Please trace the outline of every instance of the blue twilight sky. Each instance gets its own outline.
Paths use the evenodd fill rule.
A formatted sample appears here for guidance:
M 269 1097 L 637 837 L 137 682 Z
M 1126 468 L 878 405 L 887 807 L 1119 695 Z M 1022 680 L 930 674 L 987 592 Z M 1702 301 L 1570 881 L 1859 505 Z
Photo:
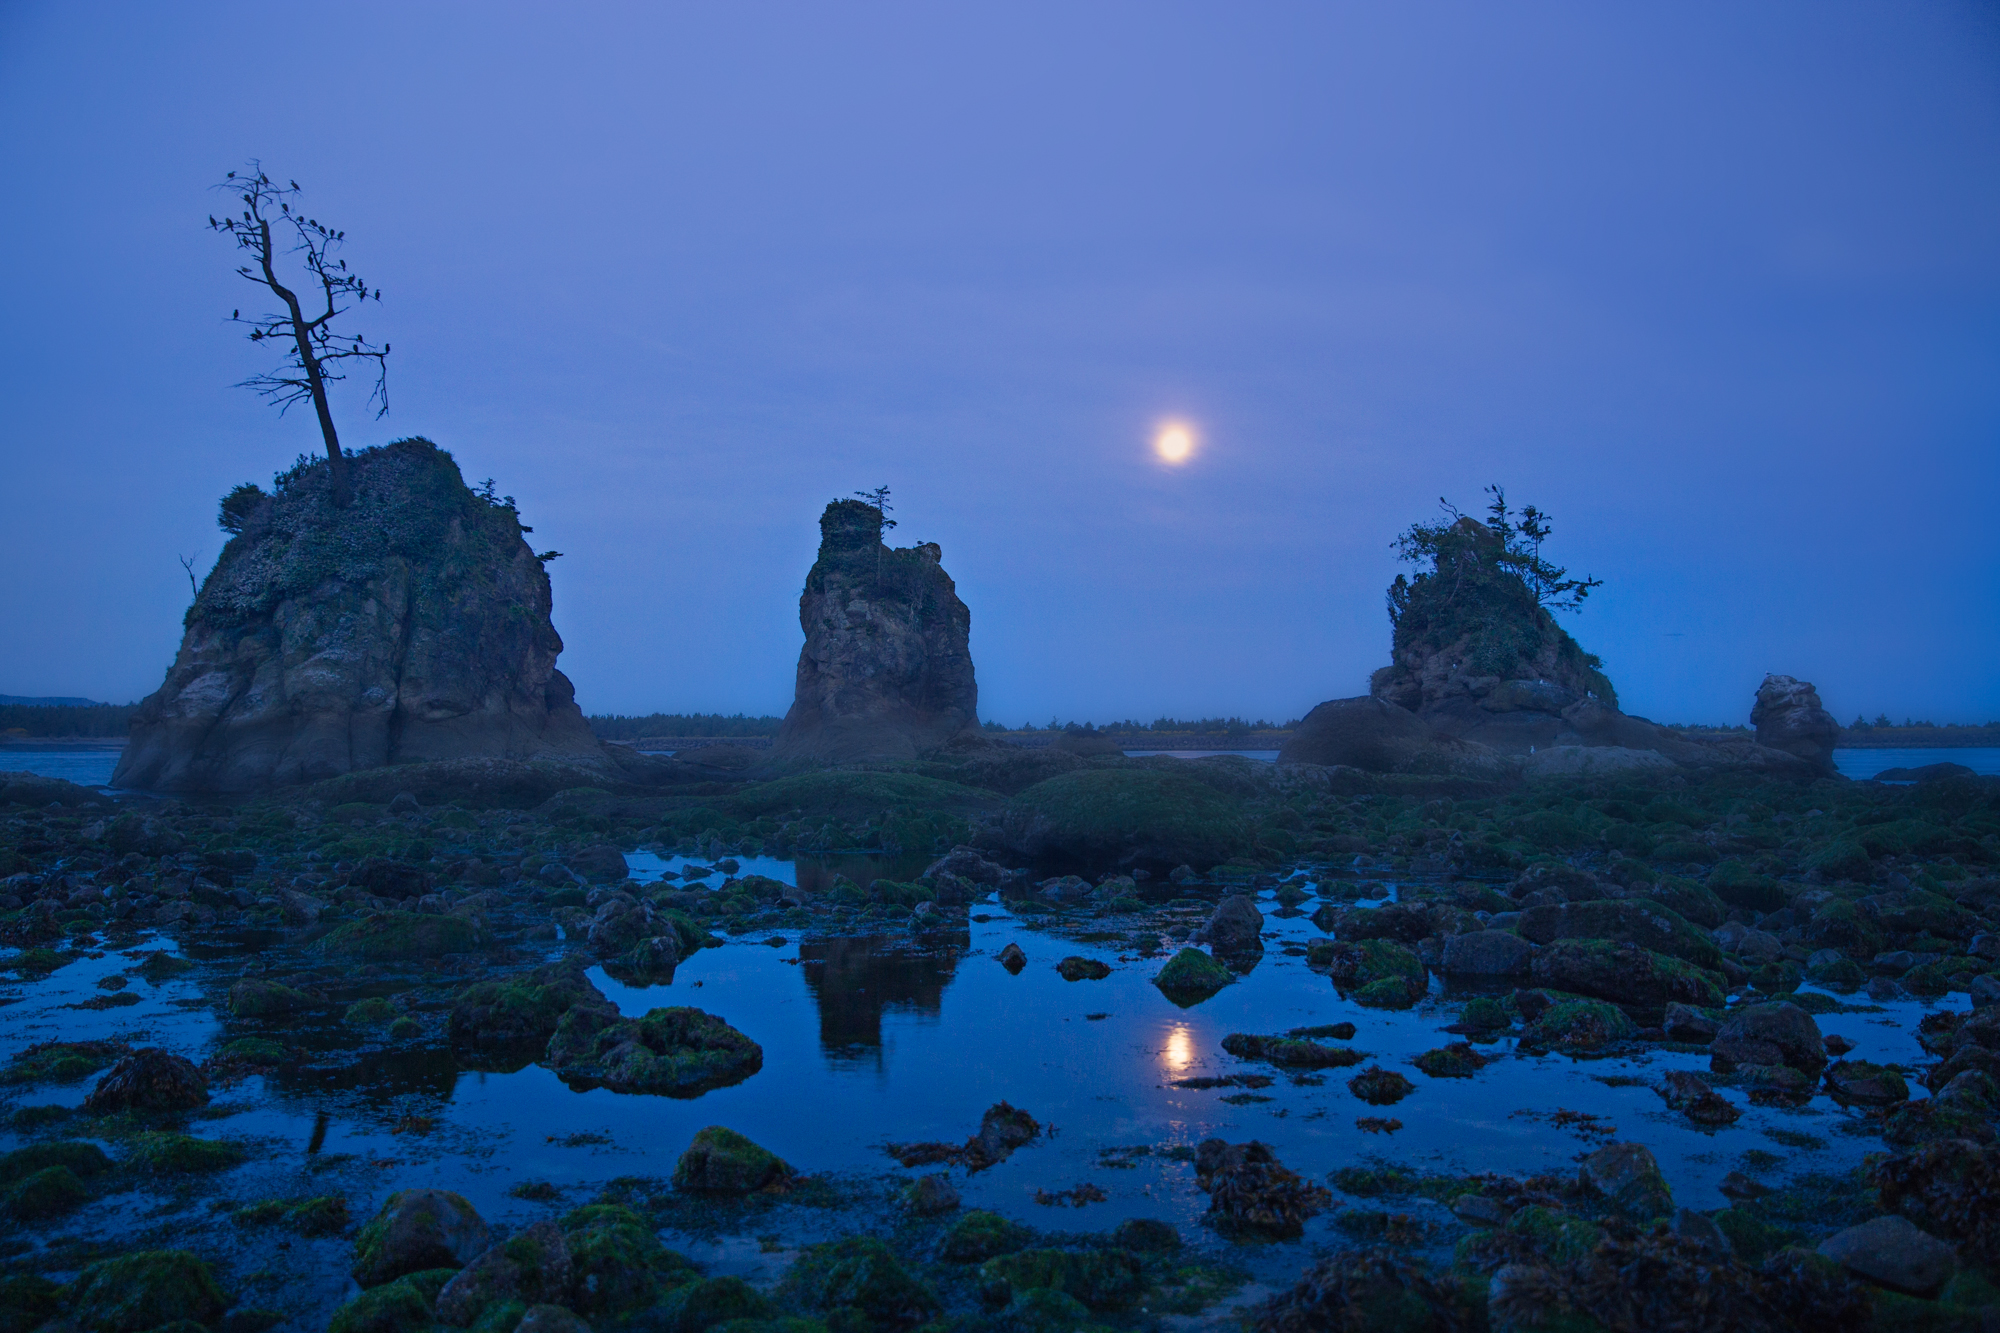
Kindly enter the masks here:
M 12 573 L 0 585 L 0 692 L 133 699 L 158 686 L 189 594 L 178 556 L 216 557 L 215 499 L 319 446 L 310 412 L 280 416 L 233 383 L 267 364 L 222 318 L 255 297 L 204 223 L 212 182 L 253 156 L 308 187 L 311 210 L 350 232 L 346 255 L 387 297 L 357 327 L 392 344 L 390 416 L 372 421 L 357 390 L 335 402 L 348 445 L 424 433 L 517 499 L 555 561 L 556 622 L 586 710 L 784 710 L 800 641 L 795 605 L 827 498 L 888 483 L 905 540 L 937 540 L 971 612 L 984 716 L 1009 722 L 1227 712 L 1283 718 L 1364 687 L 1386 656 L 1391 537 L 1445 495 L 1472 509 L 1489 480 L 1555 513 L 1558 558 L 1607 582 L 1571 626 L 1642 715 L 1740 722 L 1766 670 L 1814 679 L 1832 710 L 1974 722 L 2000 717 L 2000 450 L 2000 26 L 1990 5 L 1904 0 L 1873 4 L 1099 3 L 142 5 L 0 2 L 1 524 Z M 1195 423 L 1202 447 L 1179 469 L 1153 459 L 1149 435 L 1169 415 Z

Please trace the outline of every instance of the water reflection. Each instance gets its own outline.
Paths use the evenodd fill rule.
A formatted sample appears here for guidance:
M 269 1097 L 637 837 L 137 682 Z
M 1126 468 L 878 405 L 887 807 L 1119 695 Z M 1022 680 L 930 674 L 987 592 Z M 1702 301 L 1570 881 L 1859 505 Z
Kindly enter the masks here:
M 1194 1061 L 1194 1043 L 1192 1033 L 1185 1024 L 1175 1026 L 1169 1031 L 1165 1045 L 1161 1053 L 1163 1063 L 1169 1073 L 1177 1075 L 1185 1072 Z
M 944 989 L 953 981 L 957 962 L 968 942 L 961 937 L 938 949 L 914 952 L 907 941 L 880 937 L 809 940 L 800 943 L 801 972 L 819 1010 L 821 1047 L 827 1054 L 848 1059 L 872 1057 L 880 1065 L 883 1013 L 891 1009 L 937 1018 Z

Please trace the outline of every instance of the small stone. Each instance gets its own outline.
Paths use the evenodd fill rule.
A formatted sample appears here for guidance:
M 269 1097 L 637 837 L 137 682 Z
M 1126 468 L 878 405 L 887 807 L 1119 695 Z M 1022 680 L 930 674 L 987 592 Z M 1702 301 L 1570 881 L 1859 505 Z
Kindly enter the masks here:
M 1818 1252 L 1873 1283 L 1927 1298 L 1940 1290 L 1956 1269 L 1955 1247 L 1927 1233 L 1900 1215 L 1886 1215 L 1843 1230 L 1820 1244 Z
M 921 1177 L 905 1192 L 910 1211 L 923 1216 L 935 1216 L 953 1211 L 960 1206 L 961 1197 L 947 1175 L 940 1173 Z
M 1245 895 L 1235 895 L 1223 900 L 1194 938 L 1199 942 L 1209 943 L 1217 955 L 1259 953 L 1263 950 L 1261 938 L 1263 917 L 1253 900 Z
M 1057 970 L 1064 979 L 1072 982 L 1087 979 L 1096 980 L 1110 976 L 1112 969 L 1101 961 L 1080 956 L 1067 956 L 1058 963 Z
M 1836 1057 L 1843 1056 L 1854 1049 L 1854 1043 L 1844 1037 L 1837 1034 L 1829 1034 L 1824 1039 L 1823 1044 L 1828 1053 Z
M 1471 1225 L 1477 1226 L 1496 1227 L 1503 1225 L 1512 1214 L 1512 1210 L 1508 1208 L 1500 1201 L 1484 1195 L 1467 1193 L 1459 1196 L 1452 1201 L 1451 1207 L 1455 1216 Z
M 1642 1145 L 1630 1142 L 1609 1144 L 1586 1157 L 1581 1168 L 1581 1177 L 1605 1195 L 1620 1209 L 1642 1220 L 1661 1216 L 1672 1207 L 1671 1193 L 1653 1154 Z
M 1683 1240 L 1699 1245 L 1722 1257 L 1731 1256 L 1732 1248 L 1726 1234 L 1709 1216 L 1681 1206 L 1676 1212 L 1671 1227 L 1674 1234 Z
M 1027 956 L 1017 943 L 1010 943 L 997 954 L 997 961 L 1011 973 L 1017 975 L 1027 965 Z

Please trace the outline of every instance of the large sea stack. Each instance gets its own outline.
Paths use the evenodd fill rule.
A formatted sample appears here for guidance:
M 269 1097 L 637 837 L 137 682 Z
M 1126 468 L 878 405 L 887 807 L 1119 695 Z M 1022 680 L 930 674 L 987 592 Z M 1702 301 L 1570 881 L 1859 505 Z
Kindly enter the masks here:
M 239 792 L 312 781 L 390 764 L 468 758 L 605 760 L 555 662 L 564 645 L 551 624 L 551 585 L 511 502 L 470 490 L 450 455 L 424 439 L 410 439 L 348 455 L 352 504 L 335 506 L 327 462 L 306 462 L 279 477 L 273 494 L 241 487 L 224 502 L 223 526 L 235 531 L 186 616 L 183 642 L 162 687 L 142 704 L 113 784 L 140 789 Z
M 969 647 L 970 614 L 941 565 L 941 549 L 934 543 L 894 549 L 883 544 L 884 516 L 880 508 L 854 499 L 829 503 L 820 520 L 822 543 L 800 600 L 800 621 L 806 640 L 798 663 L 795 699 L 775 739 L 775 759 L 789 764 L 913 758 L 977 727 L 977 690 Z

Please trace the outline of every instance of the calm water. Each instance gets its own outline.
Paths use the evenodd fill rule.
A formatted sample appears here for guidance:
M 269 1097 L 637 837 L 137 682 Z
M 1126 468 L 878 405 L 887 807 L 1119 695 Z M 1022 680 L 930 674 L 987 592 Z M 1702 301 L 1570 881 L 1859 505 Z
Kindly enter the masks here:
M 226 1185 L 246 1198 L 272 1192 L 316 1160 L 353 1162 L 346 1184 L 364 1218 L 389 1189 L 433 1184 L 461 1191 L 488 1217 L 521 1226 L 542 1214 L 505 1192 L 527 1178 L 575 1187 L 578 1200 L 612 1176 L 664 1177 L 698 1128 L 721 1123 L 746 1133 L 806 1171 L 891 1172 L 884 1142 L 965 1139 L 986 1107 L 1003 1098 L 1032 1112 L 1054 1133 L 972 1178 L 953 1173 L 969 1206 L 989 1207 L 1043 1228 L 1101 1230 L 1130 1215 L 1169 1219 L 1200 1245 L 1227 1248 L 1197 1224 L 1208 1202 L 1165 1149 L 1215 1136 L 1268 1141 L 1288 1165 L 1312 1177 L 1383 1154 L 1425 1169 L 1516 1173 L 1571 1169 L 1577 1154 L 1607 1139 L 1643 1141 L 1659 1156 L 1680 1201 L 1701 1209 L 1723 1206 L 1717 1181 L 1739 1167 L 1774 1184 L 1793 1171 L 1845 1169 L 1881 1142 L 1822 1095 L 1801 1111 L 1748 1107 L 1734 1128 L 1704 1132 L 1669 1110 L 1651 1088 L 1668 1069 L 1706 1067 L 1705 1056 L 1658 1052 L 1604 1061 L 1516 1055 L 1510 1038 L 1484 1048 L 1500 1058 L 1471 1079 L 1433 1079 L 1408 1066 L 1412 1056 L 1450 1042 L 1457 1004 L 1440 990 L 1405 1014 L 1358 1008 L 1285 950 L 1320 935 L 1303 915 L 1282 913 L 1264 896 L 1269 951 L 1249 975 L 1193 1009 L 1175 1007 L 1149 983 L 1163 961 L 1061 940 L 990 901 L 975 907 L 969 930 L 914 947 L 908 937 L 803 941 L 794 932 L 748 937 L 696 953 L 666 985 L 627 988 L 594 969 L 593 980 L 627 1015 L 687 1003 L 720 1015 L 764 1046 L 764 1068 L 745 1082 L 689 1100 L 571 1089 L 537 1065 L 504 1075 L 461 1071 L 437 1039 L 388 1046 L 325 1015 L 287 1020 L 280 1037 L 333 1058 L 323 1067 L 252 1077 L 219 1099 L 243 1109 L 199 1132 L 257 1139 L 261 1150 Z M 37 983 L 0 985 L 0 1056 L 39 1040 L 116 1036 L 159 1043 L 199 1059 L 217 1042 L 263 1029 L 218 1021 L 196 972 L 155 987 L 132 975 L 139 1005 L 99 1012 L 68 1007 L 101 993 L 97 980 L 134 964 L 117 953 L 86 958 Z M 1222 1053 L 1224 1035 L 1344 1021 L 1357 1025 L 1354 1046 L 1415 1081 L 1418 1090 L 1392 1109 L 1366 1106 L 1346 1090 L 1347 1069 L 1296 1084 L 1278 1071 Z M 1919 1003 L 1821 1017 L 1820 1025 L 1857 1042 L 1856 1058 L 1913 1063 Z M 1326 1214 L 1296 1243 L 1237 1251 L 1237 1258 L 1268 1278 L 1295 1273 L 1312 1248 L 1341 1242 Z M 750 1244 L 696 1249 L 718 1271 L 770 1278 L 783 1263 Z M 1232 1073 L 1277 1075 L 1269 1088 L 1196 1091 L 1172 1086 L 1174 1078 Z M 1079 1210 L 1038 1206 L 1033 1195 L 1090 1181 L 1111 1197 Z M 1069 953 L 1101 958 L 1115 969 L 1102 981 L 1064 982 L 1054 965 Z M 90 1083 L 37 1087 L 11 1103 L 79 1103 Z M 741 869 L 795 882 L 802 866 L 753 857 Z M 1394 1116 L 1406 1126 L 1391 1139 L 1361 1131 L 1357 1116 Z M 109 1225 L 130 1200 L 86 1208 L 76 1226 Z M 646 880 L 685 862 L 635 853 L 632 869 Z M 1012 941 L 1028 952 L 1028 968 L 1011 976 L 993 956 Z M 1601 1117 L 1582 1134 L 1547 1123 L 1561 1109 Z M 435 1117 L 436 1129 L 420 1138 L 393 1132 L 406 1116 Z M 1109 1149 L 1152 1148 L 1125 1170 L 1106 1165 Z M 194 958 L 250 951 L 244 944 L 188 948 Z M 306 1155 L 317 1128 L 324 1134 L 320 1159 Z
M 2000 775 L 2000 747 L 1964 747 L 1960 748 L 1856 748 L 1835 750 L 1834 755 L 1835 765 L 1844 776 L 1856 779 L 1869 778 L 1888 768 L 1915 768 L 1943 762 L 1963 765 L 1982 775 Z
M 108 783 L 122 753 L 119 749 L 11 750 L 0 750 L 0 772 L 26 772 L 63 779 L 85 786 L 102 787 Z

